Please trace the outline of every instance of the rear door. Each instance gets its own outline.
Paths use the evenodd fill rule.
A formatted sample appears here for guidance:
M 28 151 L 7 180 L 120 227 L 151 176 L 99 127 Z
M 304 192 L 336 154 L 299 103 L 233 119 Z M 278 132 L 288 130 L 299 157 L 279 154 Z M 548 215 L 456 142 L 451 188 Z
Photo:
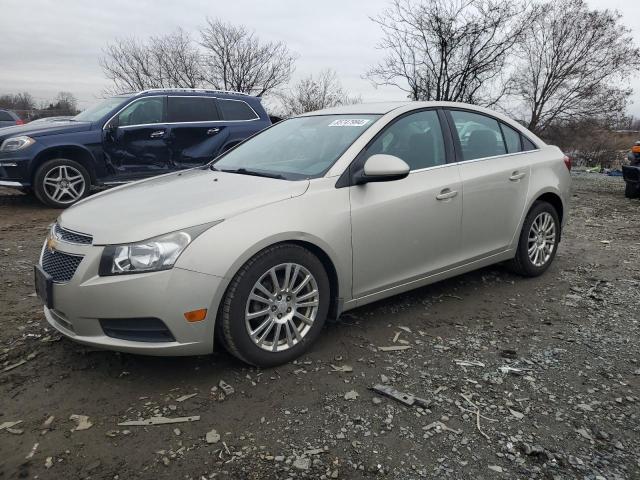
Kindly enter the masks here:
M 106 159 L 115 172 L 118 178 L 124 180 L 139 178 L 165 173 L 171 169 L 169 150 L 166 143 L 168 131 L 168 126 L 166 122 L 166 96 L 149 96 L 136 99 L 125 107 L 105 125 L 103 132 L 103 146 Z
M 397 156 L 409 164 L 412 173 L 402 180 L 350 186 L 353 257 L 353 296 L 359 298 L 413 281 L 456 263 L 460 252 L 460 235 L 462 207 L 461 183 L 458 164 L 446 162 L 452 158 L 451 142 L 446 142 L 437 110 L 424 110 L 404 115 L 383 130 L 356 160 L 356 170 L 370 155 L 382 153 Z
M 172 164 L 179 169 L 189 168 L 205 164 L 216 157 L 228 140 L 230 132 L 226 124 L 221 121 L 215 97 L 205 96 L 168 96 L 168 120 L 170 124 L 170 132 L 168 136 L 168 142 Z
M 524 150 L 522 137 L 517 131 L 494 118 L 471 111 L 450 109 L 448 113 L 448 117 L 453 130 L 462 181 L 463 199 L 462 238 L 462 254 L 465 259 L 470 261 L 506 250 L 512 241 L 524 212 L 528 189 L 531 169 L 529 156 Z

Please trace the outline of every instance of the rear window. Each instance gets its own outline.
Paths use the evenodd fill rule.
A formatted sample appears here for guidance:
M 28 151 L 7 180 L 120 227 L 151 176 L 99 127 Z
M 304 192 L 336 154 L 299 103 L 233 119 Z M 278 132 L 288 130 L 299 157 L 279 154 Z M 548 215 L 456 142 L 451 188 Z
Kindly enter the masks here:
M 0 121 L 15 121 L 14 119 L 8 112 L 4 111 L 0 111 Z
M 224 120 L 251 120 L 259 118 L 256 113 L 246 102 L 239 100 L 225 100 L 219 99 L 218 101 Z
M 203 122 L 220 120 L 216 106 L 216 102 L 214 98 L 200 97 L 174 97 L 170 96 L 168 99 L 168 122 Z

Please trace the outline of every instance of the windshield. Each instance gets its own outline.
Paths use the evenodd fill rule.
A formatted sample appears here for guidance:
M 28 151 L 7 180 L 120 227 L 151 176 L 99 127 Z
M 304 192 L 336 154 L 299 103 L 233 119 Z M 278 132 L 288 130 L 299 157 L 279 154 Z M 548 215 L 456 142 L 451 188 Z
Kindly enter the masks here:
M 115 96 L 117 97 L 112 97 L 90 107 L 71 119 L 75 121 L 91 122 L 98 121 L 111 111 L 125 102 L 130 97 L 126 96 Z
M 307 178 L 315 178 L 323 175 L 357 138 L 378 119 L 381 115 L 329 115 L 321 116 L 300 117 L 280 122 L 232 150 L 217 160 L 213 165 L 216 170 L 247 174 L 256 173 L 291 180 Z

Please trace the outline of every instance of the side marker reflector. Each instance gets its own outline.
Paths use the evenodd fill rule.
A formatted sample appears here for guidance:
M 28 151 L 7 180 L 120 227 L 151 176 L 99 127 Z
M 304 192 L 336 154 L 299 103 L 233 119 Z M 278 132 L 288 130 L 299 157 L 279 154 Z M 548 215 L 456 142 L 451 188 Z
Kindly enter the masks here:
M 185 312 L 184 315 L 185 319 L 189 322 L 198 322 L 204 320 L 207 314 L 207 309 L 199 309 L 193 311 Z

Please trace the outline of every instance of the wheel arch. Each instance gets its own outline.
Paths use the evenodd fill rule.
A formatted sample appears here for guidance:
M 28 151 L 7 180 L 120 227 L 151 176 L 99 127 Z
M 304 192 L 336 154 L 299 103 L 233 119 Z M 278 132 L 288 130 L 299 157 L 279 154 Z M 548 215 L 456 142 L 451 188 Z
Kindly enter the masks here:
M 92 153 L 85 147 L 80 145 L 62 145 L 49 147 L 39 152 L 32 163 L 32 167 L 30 172 L 30 176 L 33 182 L 37 171 L 46 161 L 56 159 L 62 159 L 73 160 L 81 164 L 88 172 L 90 176 L 91 184 L 96 184 L 95 158 Z

